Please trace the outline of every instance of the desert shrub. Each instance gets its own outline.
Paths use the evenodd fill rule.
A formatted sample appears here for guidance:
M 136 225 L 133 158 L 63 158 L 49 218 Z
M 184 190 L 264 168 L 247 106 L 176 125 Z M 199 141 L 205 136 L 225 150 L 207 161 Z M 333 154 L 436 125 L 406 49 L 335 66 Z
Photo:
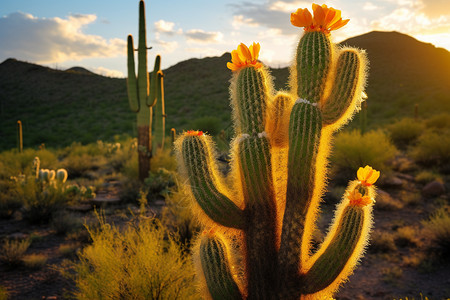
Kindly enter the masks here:
M 194 271 L 190 259 L 182 254 L 177 239 L 164 228 L 158 220 L 141 219 L 137 225 L 130 224 L 127 228 L 121 231 L 115 226 L 101 220 L 99 230 L 89 230 L 94 243 L 83 249 L 79 255 L 80 261 L 74 264 L 73 269 L 76 273 L 75 280 L 77 289 L 74 293 L 77 299 L 194 299 L 196 292 L 193 282 Z
M 22 202 L 20 198 L 19 192 L 17 190 L 15 181 L 11 180 L 0 180 L 0 218 L 8 219 L 19 209 L 22 207 Z
M 420 296 L 420 300 L 429 300 L 429 298 L 425 296 L 425 298 L 421 293 Z M 404 300 L 414 300 L 416 299 L 412 297 L 412 298 L 405 297 Z M 401 299 L 397 299 L 399 300 L 403 300 L 403 298 L 399 298 Z M 394 300 L 397 300 L 395 297 Z M 417 299 L 419 299 L 418 297 Z
M 450 114 L 446 113 L 441 113 L 429 118 L 425 123 L 427 128 L 436 129 L 440 130 L 441 129 L 450 128 Z
M 47 262 L 48 258 L 46 255 L 42 254 L 32 254 L 24 256 L 22 260 L 25 266 L 26 267 L 32 269 L 39 269 L 45 266 Z
M 397 151 L 395 147 L 390 141 L 387 135 L 380 130 L 367 132 L 368 133 L 362 135 L 357 129 L 352 131 L 342 132 L 337 135 L 335 140 L 333 153 L 331 159 L 333 166 L 342 177 L 351 178 L 355 178 L 355 173 L 359 167 L 363 167 L 369 165 L 383 174 L 389 173 L 391 171 L 391 167 L 390 163 L 394 158 Z
M 178 188 L 180 189 L 173 189 L 167 196 L 165 200 L 165 205 L 162 211 L 162 221 L 164 225 L 172 231 L 178 233 L 181 242 L 187 246 L 189 246 L 193 237 L 200 231 L 200 225 L 191 210 L 190 201 L 189 197 L 184 189 Z
M 6 239 L 4 242 L 0 250 L 0 261 L 8 266 L 12 267 L 18 265 L 22 263 L 22 259 L 24 256 L 31 243 L 30 239 L 20 240 L 12 240 Z
M 395 236 L 395 244 L 400 247 L 413 247 L 417 246 L 419 242 L 417 237 L 417 233 L 415 229 L 414 228 L 409 226 L 405 226 L 398 229 Z
M 67 244 L 61 244 L 58 249 L 59 254 L 65 257 L 71 257 L 75 254 L 76 254 L 79 249 L 81 248 L 81 244 L 79 243 L 71 243 Z
M 441 169 L 450 170 L 450 134 L 443 134 L 432 132 L 428 132 L 421 135 L 416 146 L 412 149 L 410 153 L 413 158 L 417 162 L 429 167 L 431 166 L 435 166 Z
M 69 199 L 63 186 L 42 181 L 31 177 L 26 179 L 24 182 L 18 182 L 17 184 L 20 195 L 24 201 L 23 211 L 22 209 L 24 219 L 25 219 L 31 223 L 48 223 L 50 220 L 53 214 L 63 209 L 68 203 Z
M 0 300 L 7 300 L 9 296 L 9 294 L 7 288 L 6 288 L 2 286 L 0 286 Z
M 29 174 L 32 168 L 34 159 L 37 155 L 40 158 L 41 164 L 46 166 L 49 168 L 55 168 L 58 162 L 57 155 L 53 152 L 46 149 L 40 150 L 28 149 L 24 149 L 23 153 L 19 153 L 11 150 L 0 153 L 0 179 L 9 179 L 10 176 L 15 176 L 18 174 Z
M 415 181 L 422 184 L 426 184 L 428 183 L 436 180 L 441 182 L 443 181 L 441 175 L 435 172 L 424 170 L 422 171 L 420 171 L 415 177 Z
M 63 235 L 80 229 L 83 225 L 81 220 L 82 219 L 72 214 L 63 211 L 59 211 L 59 212 L 54 213 L 51 221 L 51 226 L 55 231 L 58 234 Z
M 369 247 L 369 251 L 372 253 L 386 253 L 396 251 L 396 246 L 395 244 L 393 235 L 387 232 L 378 231 L 374 231 L 371 236 L 370 244 Z
M 194 130 L 198 130 L 203 131 L 208 133 L 209 135 L 214 136 L 218 134 L 222 128 L 221 127 L 221 120 L 218 118 L 210 116 L 206 116 L 206 117 L 197 118 L 190 123 L 190 128 Z
M 175 185 L 174 173 L 167 170 L 163 168 L 160 168 L 157 173 L 151 172 L 149 177 L 144 181 L 145 189 L 148 195 L 148 198 L 151 199 L 159 196 L 163 196 L 169 192 L 169 189 Z
M 393 266 L 395 267 L 386 268 L 382 269 L 382 281 L 386 282 L 384 283 L 394 284 L 398 281 L 397 280 L 401 278 L 403 274 L 403 270 L 399 267 L 397 266 Z
M 98 170 L 101 166 L 106 164 L 106 158 L 103 156 L 93 156 L 86 153 L 79 155 L 74 153 L 70 153 L 61 163 L 63 167 L 67 170 L 71 177 L 71 178 L 78 177 L 89 177 L 88 172 Z
M 422 133 L 424 129 L 424 124 L 413 119 L 409 118 L 405 118 L 401 120 L 388 126 L 387 127 L 389 134 L 391 139 L 397 147 L 404 148 L 408 145 L 416 141 L 417 139 Z
M 440 255 L 444 258 L 449 259 L 450 251 L 450 215 L 448 207 L 442 207 L 435 212 L 429 219 L 423 222 L 424 227 L 426 233 L 431 242 L 430 249 Z

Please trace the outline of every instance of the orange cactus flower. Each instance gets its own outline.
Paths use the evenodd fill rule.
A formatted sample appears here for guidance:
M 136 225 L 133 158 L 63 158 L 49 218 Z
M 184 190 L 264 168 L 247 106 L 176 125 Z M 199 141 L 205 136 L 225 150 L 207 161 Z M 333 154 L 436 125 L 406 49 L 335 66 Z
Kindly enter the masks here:
M 357 172 L 357 177 L 361 184 L 365 186 L 370 186 L 376 182 L 380 175 L 380 172 L 375 170 L 371 167 L 367 165 L 364 168 L 360 167 Z
M 291 14 L 291 24 L 297 27 L 304 27 L 304 31 L 321 31 L 327 34 L 331 33 L 330 31 L 338 29 L 346 25 L 350 19 L 342 20 L 341 15 L 341 11 L 335 9 L 324 4 L 322 6 L 315 4 L 312 5 L 314 16 L 314 18 L 311 14 L 308 9 L 299 8 L 296 12 Z
M 372 201 L 369 196 L 362 196 L 362 194 L 356 189 L 354 190 L 348 194 L 349 204 L 349 205 L 363 207 L 371 203 L 372 203 Z
M 262 67 L 262 64 L 258 60 L 259 53 L 260 47 L 259 43 L 254 43 L 248 47 L 245 44 L 241 43 L 235 51 L 234 49 L 231 53 L 232 58 L 232 62 L 227 62 L 227 66 L 230 70 L 235 71 L 239 70 L 244 67 L 251 66 L 258 68 Z
M 203 132 L 201 131 L 189 130 L 185 132 L 185 135 L 188 136 L 202 136 L 203 134 Z

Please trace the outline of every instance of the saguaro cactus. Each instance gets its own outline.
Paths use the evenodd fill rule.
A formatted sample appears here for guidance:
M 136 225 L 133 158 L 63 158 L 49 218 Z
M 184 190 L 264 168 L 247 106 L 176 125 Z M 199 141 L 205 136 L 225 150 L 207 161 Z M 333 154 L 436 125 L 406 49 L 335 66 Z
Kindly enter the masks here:
M 160 69 L 161 56 L 157 55 L 155 61 L 154 69 L 149 81 L 149 74 L 147 70 L 147 50 L 152 48 L 147 48 L 146 37 L 145 8 L 144 1 L 141 0 L 139 4 L 139 27 L 138 56 L 138 71 L 137 78 L 135 72 L 134 45 L 132 35 L 128 35 L 127 41 L 128 51 L 128 77 L 127 81 L 128 97 L 131 110 L 137 114 L 138 147 L 139 173 L 139 179 L 142 181 L 148 177 L 150 169 L 150 160 L 152 156 L 152 125 L 153 107 L 160 98 L 159 108 L 160 112 L 156 114 L 157 121 L 159 131 L 164 130 L 164 119 L 160 121 L 164 116 L 164 109 L 162 72 Z M 162 139 L 164 138 L 164 134 L 162 134 Z
M 19 153 L 22 153 L 23 151 L 23 136 L 22 123 L 19 119 L 17 122 L 17 145 Z
M 232 144 L 232 167 L 228 178 L 222 178 L 215 163 L 213 145 L 210 137 L 198 131 L 189 131 L 180 135 L 175 144 L 181 173 L 192 196 L 195 211 L 208 229 L 199 238 L 194 252 L 198 275 L 205 297 L 215 299 L 330 299 L 339 286 L 351 274 L 367 243 L 372 221 L 371 213 L 375 195 L 374 184 L 380 173 L 367 166 L 358 170 L 357 179 L 350 182 L 337 209 L 326 238 L 316 252 L 311 250 L 311 243 L 320 201 L 326 181 L 326 166 L 332 133 L 348 121 L 359 107 L 362 100 L 366 77 L 366 60 L 364 52 L 349 48 L 338 48 L 330 42 L 330 31 L 345 25 L 349 20 L 342 21 L 339 10 L 313 4 L 314 18 L 306 8 L 291 14 L 291 24 L 306 28 L 298 45 L 295 62 L 291 70 L 291 91 L 274 94 L 270 74 L 258 59 L 260 45 L 255 43 L 248 48 L 243 43 L 231 53 L 232 59 L 228 66 L 233 72 L 230 89 L 236 135 Z

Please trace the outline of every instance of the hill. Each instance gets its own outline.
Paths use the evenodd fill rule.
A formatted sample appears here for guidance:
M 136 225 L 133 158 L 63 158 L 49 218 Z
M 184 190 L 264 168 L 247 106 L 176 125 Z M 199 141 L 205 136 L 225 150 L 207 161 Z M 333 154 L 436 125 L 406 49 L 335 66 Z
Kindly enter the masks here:
M 44 142 L 47 146 L 56 147 L 68 145 L 74 141 L 85 143 L 94 142 L 99 139 L 112 140 L 115 135 L 134 135 L 134 125 L 135 115 L 129 110 L 127 96 L 125 79 L 109 78 L 98 75 L 77 67 L 62 71 L 11 59 L 0 64 L 0 144 L 0 150 L 12 148 L 16 146 L 16 121 L 20 119 L 24 127 L 24 147 L 34 147 Z M 419 105 L 420 115 L 425 117 L 444 111 L 450 112 L 450 52 L 421 42 L 409 36 L 395 32 L 371 32 L 345 41 L 341 44 L 366 49 L 370 62 L 370 72 L 367 90 L 369 98 L 369 125 L 382 124 L 404 116 L 412 116 L 415 103 Z M 173 127 L 180 131 L 198 125 L 198 119 L 203 119 L 204 123 L 216 123 L 222 128 L 227 128 L 230 124 L 230 113 L 228 85 L 232 74 L 226 67 L 226 62 L 230 60 L 230 54 L 226 52 L 223 56 L 183 61 L 165 70 L 166 122 L 168 130 Z M 288 68 L 272 69 L 277 89 L 284 88 L 288 77 Z

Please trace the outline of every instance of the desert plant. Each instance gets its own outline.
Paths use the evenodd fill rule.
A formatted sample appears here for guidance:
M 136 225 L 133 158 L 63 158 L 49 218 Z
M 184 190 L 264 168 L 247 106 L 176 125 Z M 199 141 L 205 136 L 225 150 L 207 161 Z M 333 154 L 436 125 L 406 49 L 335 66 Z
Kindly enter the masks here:
M 332 155 L 331 160 L 336 171 L 341 177 L 348 177 L 358 166 L 365 165 L 369 165 L 383 173 L 388 173 L 392 170 L 391 163 L 394 158 L 397 151 L 395 147 L 390 141 L 387 135 L 383 132 L 379 130 L 375 131 L 370 131 L 362 135 L 356 130 L 341 132 L 336 137 L 334 144 L 335 148 Z
M 42 254 L 32 254 L 24 256 L 22 260 L 25 266 L 26 267 L 32 269 L 39 269 L 45 266 L 47 262 L 48 258 L 46 255 Z
M 413 158 L 417 162 L 422 164 L 428 167 L 435 166 L 441 169 L 446 171 L 450 171 L 450 135 L 446 134 L 441 134 L 433 132 L 428 132 L 423 134 L 419 137 L 417 145 L 412 149 L 410 153 Z
M 430 249 L 440 254 L 444 259 L 448 259 L 450 251 L 450 215 L 448 207 L 442 207 L 435 212 L 429 219 L 423 222 L 428 237 L 431 241 Z
M 17 122 L 17 144 L 18 152 L 21 153 L 23 152 L 23 136 L 22 123 L 19 119 Z
M 80 261 L 72 267 L 76 272 L 75 280 L 77 289 L 74 296 L 79 299 L 195 299 L 195 287 L 192 283 L 193 277 L 192 265 L 188 257 L 182 254 L 177 239 L 164 228 L 158 220 L 141 219 L 138 225 L 129 225 L 122 233 L 116 226 L 107 224 L 102 217 L 99 230 L 89 229 L 93 243 L 82 250 L 79 255 Z
M 18 240 L 12 240 L 7 239 L 4 242 L 0 250 L 0 261 L 7 265 L 12 267 L 18 265 L 22 263 L 22 259 L 31 243 L 30 239 Z
M 408 118 L 404 118 L 388 126 L 387 127 L 390 137 L 396 146 L 401 148 L 405 148 L 409 145 L 415 142 L 418 138 L 423 132 L 425 128 L 424 124 L 413 119 Z
M 199 237 L 194 251 L 197 271 L 206 298 L 223 299 L 329 299 L 351 273 L 365 248 L 371 226 L 371 213 L 375 193 L 373 184 L 380 174 L 368 166 L 358 169 L 357 180 L 351 181 L 336 211 L 335 218 L 324 241 L 316 252 L 312 254 L 311 245 L 320 199 L 325 185 L 327 157 L 332 133 L 348 121 L 361 104 L 366 75 L 366 62 L 364 53 L 355 49 L 337 48 L 330 43 L 329 31 L 347 24 L 340 17 L 340 11 L 313 3 L 314 19 L 307 9 L 300 9 L 291 15 L 292 25 L 306 28 L 298 45 L 295 64 L 291 69 L 291 92 L 273 95 L 271 75 L 258 59 L 260 47 L 255 43 L 249 48 L 242 43 L 231 53 L 232 61 L 227 65 L 233 72 L 231 83 L 231 98 L 236 135 L 232 147 L 232 168 L 229 178 L 224 179 L 218 171 L 211 137 L 199 131 L 187 131 L 177 139 L 176 146 L 180 170 L 201 220 L 209 228 Z
M 9 294 L 7 288 L 6 288 L 2 286 L 0 286 L 0 300 L 7 300 L 9 296 Z
M 158 108 L 161 108 L 155 113 L 156 136 L 162 140 L 155 142 L 162 147 L 164 140 L 164 124 L 165 120 L 164 107 L 163 74 L 160 68 L 160 55 L 156 56 L 154 69 L 152 73 L 150 81 L 147 69 L 147 52 L 148 48 L 146 42 L 145 6 L 143 0 L 139 4 L 139 35 L 138 50 L 138 71 L 137 78 L 135 72 L 134 45 L 132 35 L 128 35 L 127 41 L 128 45 L 128 74 L 127 83 L 128 97 L 131 110 L 137 114 L 138 143 L 139 163 L 139 179 L 142 181 L 148 177 L 150 169 L 150 160 L 152 156 L 152 126 L 153 108 L 159 100 Z

